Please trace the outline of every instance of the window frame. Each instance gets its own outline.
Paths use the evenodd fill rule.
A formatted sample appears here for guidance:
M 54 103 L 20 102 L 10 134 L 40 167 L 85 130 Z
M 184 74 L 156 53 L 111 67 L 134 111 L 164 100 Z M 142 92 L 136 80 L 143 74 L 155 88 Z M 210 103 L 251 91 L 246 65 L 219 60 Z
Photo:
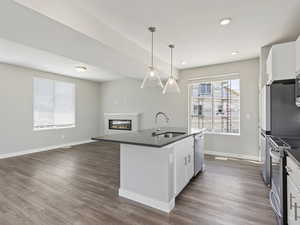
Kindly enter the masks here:
M 239 113 L 239 132 L 237 133 L 218 132 L 214 131 L 206 131 L 207 134 L 221 135 L 230 136 L 240 136 L 241 134 L 241 87 L 241 83 L 240 74 L 238 73 L 234 73 L 230 74 L 212 75 L 204 76 L 200 76 L 188 80 L 188 122 L 188 129 L 190 133 L 192 128 L 191 125 L 191 116 L 193 112 L 191 109 L 192 99 L 193 85 L 199 85 L 203 83 L 211 83 L 211 92 L 212 98 L 214 98 L 213 93 L 213 89 L 214 87 L 213 82 L 217 81 L 228 80 L 232 80 L 239 79 L 239 90 L 240 88 L 239 104 L 240 108 Z M 212 127 L 214 122 L 214 118 L 213 116 L 212 123 Z M 213 105 L 213 100 L 212 103 Z
M 44 77 L 34 76 L 32 80 L 32 123 L 33 131 L 39 131 L 56 130 L 69 129 L 76 128 L 77 120 L 77 106 L 76 102 L 77 96 L 76 98 L 77 90 L 76 84 L 77 83 L 68 81 L 55 79 L 46 78 Z M 74 124 L 68 125 L 56 125 L 50 126 L 38 127 L 34 125 L 35 121 L 34 115 L 35 111 L 34 106 L 35 106 L 35 102 L 34 97 L 35 99 L 34 85 L 35 79 L 40 79 L 49 80 L 53 82 L 54 82 L 54 87 L 53 87 L 55 90 L 55 84 L 57 82 L 68 83 L 74 85 L 74 93 L 73 97 L 74 107 Z

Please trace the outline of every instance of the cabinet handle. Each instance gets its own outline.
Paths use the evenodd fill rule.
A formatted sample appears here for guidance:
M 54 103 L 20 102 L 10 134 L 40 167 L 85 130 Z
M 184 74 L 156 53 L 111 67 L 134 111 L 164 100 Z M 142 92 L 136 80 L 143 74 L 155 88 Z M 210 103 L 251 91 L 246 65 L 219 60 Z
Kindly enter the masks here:
M 188 158 L 188 162 L 191 163 L 191 155 L 189 153 Z
M 298 216 L 298 212 L 297 211 L 299 207 L 298 206 L 296 201 L 294 204 L 294 220 L 297 221 L 298 221 L 299 217 Z
M 292 202 L 295 197 L 292 195 L 292 194 L 291 192 L 289 198 L 290 196 L 290 211 L 293 207 L 293 203 Z
M 186 166 L 187 164 L 187 157 L 184 158 L 185 164 Z

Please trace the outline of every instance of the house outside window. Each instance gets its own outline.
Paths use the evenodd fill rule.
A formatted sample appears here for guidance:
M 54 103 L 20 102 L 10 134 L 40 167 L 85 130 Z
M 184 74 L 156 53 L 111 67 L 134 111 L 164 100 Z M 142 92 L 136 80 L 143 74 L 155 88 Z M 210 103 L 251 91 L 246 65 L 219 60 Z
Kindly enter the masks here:
M 211 95 L 211 84 L 209 83 L 203 83 L 202 85 L 201 83 L 199 89 L 201 90 L 198 90 L 199 94 L 199 96 L 204 96 L 202 95 L 209 96 Z
M 191 85 L 190 100 L 190 115 L 189 122 L 190 130 L 193 132 L 203 128 L 205 128 L 210 132 L 216 133 L 239 134 L 240 132 L 240 80 L 237 78 L 229 79 L 227 78 L 220 80 L 204 80 L 199 83 Z

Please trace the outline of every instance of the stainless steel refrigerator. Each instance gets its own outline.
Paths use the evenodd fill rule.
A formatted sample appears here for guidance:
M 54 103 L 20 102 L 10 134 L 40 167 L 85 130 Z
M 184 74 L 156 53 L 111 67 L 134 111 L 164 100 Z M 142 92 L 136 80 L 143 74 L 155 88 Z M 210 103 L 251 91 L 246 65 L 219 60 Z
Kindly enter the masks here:
M 281 137 L 300 137 L 300 108 L 296 106 L 295 89 L 295 80 L 286 80 L 282 81 L 278 81 L 273 83 L 270 87 L 270 129 L 270 135 Z
M 295 81 L 293 78 L 292 80 L 286 80 L 276 81 L 269 85 L 264 86 L 261 92 L 261 104 L 262 108 L 261 113 L 261 126 L 260 124 L 261 132 L 260 136 L 261 142 L 261 158 L 263 163 L 262 166 L 262 175 L 264 182 L 268 185 L 270 185 L 270 165 L 269 158 L 268 147 L 266 139 L 266 135 L 270 135 L 280 137 L 300 137 L 300 108 L 296 106 Z

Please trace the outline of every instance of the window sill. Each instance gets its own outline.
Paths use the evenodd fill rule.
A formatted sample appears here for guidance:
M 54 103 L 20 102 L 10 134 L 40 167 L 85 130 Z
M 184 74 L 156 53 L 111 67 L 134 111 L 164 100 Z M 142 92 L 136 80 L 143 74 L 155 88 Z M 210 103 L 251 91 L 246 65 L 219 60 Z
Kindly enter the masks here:
M 213 132 L 206 131 L 205 134 L 219 135 L 226 136 L 240 136 L 240 133 L 227 133 Z
M 56 130 L 67 129 L 74 128 L 77 126 L 73 125 L 71 126 L 57 127 L 53 127 L 39 128 L 33 128 L 33 131 L 37 131 L 52 130 Z

